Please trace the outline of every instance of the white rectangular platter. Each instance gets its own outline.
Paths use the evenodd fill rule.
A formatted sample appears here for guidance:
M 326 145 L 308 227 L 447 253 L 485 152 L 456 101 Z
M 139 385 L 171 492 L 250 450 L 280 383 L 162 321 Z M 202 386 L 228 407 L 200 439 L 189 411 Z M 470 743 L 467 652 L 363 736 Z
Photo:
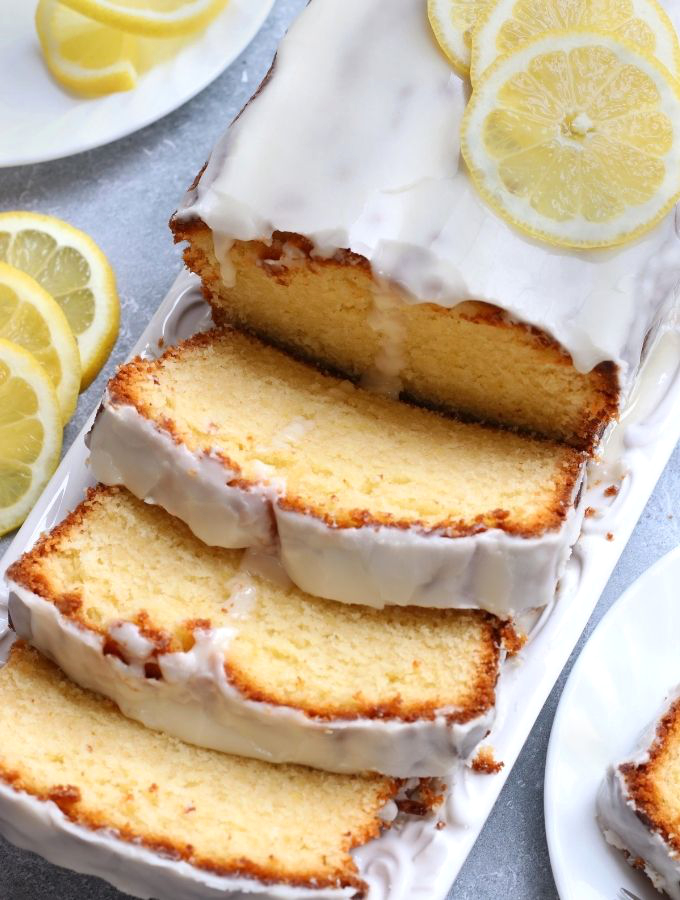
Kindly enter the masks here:
M 424 819 L 407 818 L 375 841 L 355 853 L 361 874 L 370 886 L 370 900 L 443 900 L 490 812 L 552 688 L 578 640 L 657 481 L 680 436 L 680 323 L 672 320 L 657 336 L 622 420 L 610 432 L 600 459 L 590 464 L 585 502 L 591 509 L 558 591 L 555 603 L 533 626 L 529 642 L 518 656 L 505 664 L 498 688 L 498 717 L 487 742 L 504 766 L 500 774 L 484 775 L 463 767 L 451 776 L 446 801 L 435 817 Z M 0 572 L 32 545 L 40 533 L 52 527 L 80 502 L 92 482 L 84 439 L 94 419 L 94 413 L 74 442 L 35 507 L 0 562 Z M 211 326 L 210 316 L 196 278 L 182 271 L 133 350 L 133 355 L 157 356 L 161 349 Z M 0 620 L 0 640 L 5 634 L 5 646 L 12 638 Z M 40 845 L 27 848 L 41 853 Z M 7 606 L 3 591 L 0 606 Z

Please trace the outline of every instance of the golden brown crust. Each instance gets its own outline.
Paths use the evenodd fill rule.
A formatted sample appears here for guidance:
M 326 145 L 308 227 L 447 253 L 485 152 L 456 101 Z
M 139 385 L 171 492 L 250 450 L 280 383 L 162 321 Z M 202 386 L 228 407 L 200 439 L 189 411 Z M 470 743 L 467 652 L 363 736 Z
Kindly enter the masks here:
M 356 864 L 349 854 L 353 848 L 364 845 L 381 833 L 383 824 L 377 813 L 366 826 L 346 835 L 341 848 L 345 856 L 342 866 L 328 872 L 302 870 L 293 875 L 279 871 L 274 862 L 266 867 L 245 859 L 231 860 L 211 858 L 200 855 L 191 844 L 172 841 L 148 828 L 144 832 L 128 827 L 114 827 L 107 818 L 105 809 L 92 808 L 83 797 L 77 784 L 56 784 L 45 790 L 39 787 L 28 771 L 10 769 L 0 763 L 0 780 L 17 791 L 28 794 L 41 801 L 55 803 L 65 818 L 77 825 L 93 831 L 108 831 L 124 842 L 143 846 L 170 859 L 184 861 L 197 868 L 221 876 L 253 879 L 266 885 L 283 884 L 301 888 L 325 888 L 350 887 L 357 891 L 356 898 L 365 896 L 367 886 L 359 876 Z M 441 798 L 435 787 L 435 779 L 422 779 L 414 792 L 421 806 L 419 814 L 424 815 L 437 806 Z M 404 782 L 400 779 L 388 779 L 383 776 L 374 776 L 384 784 L 376 798 L 376 809 L 380 810 L 389 800 L 395 799 Z M 10 651 L 10 666 L 13 657 L 35 653 L 23 641 L 17 640 Z M 104 698 L 99 699 L 103 707 L 115 710 L 115 705 Z M 372 777 L 348 775 L 347 779 Z M 158 790 L 157 786 L 151 785 L 150 791 Z M 55 677 L 59 677 L 55 666 Z
M 674 702 L 658 724 L 654 740 L 648 752 L 648 760 L 642 764 L 627 763 L 620 766 L 630 797 L 634 800 L 636 814 L 647 827 L 660 834 L 669 846 L 680 854 L 680 823 L 676 820 L 672 820 L 659 795 L 655 781 L 672 741 L 675 745 L 680 738 L 680 698 Z
M 332 528 L 388 527 L 403 530 L 414 529 L 425 535 L 432 534 L 450 538 L 474 536 L 490 529 L 498 529 L 509 535 L 524 538 L 537 537 L 561 527 L 574 505 L 574 490 L 580 479 L 585 455 L 571 448 L 542 438 L 532 439 L 559 448 L 562 458 L 560 483 L 550 507 L 537 512 L 529 523 L 515 522 L 508 510 L 495 509 L 479 514 L 472 520 L 447 517 L 433 524 L 424 522 L 415 518 L 401 519 L 386 513 L 377 514 L 368 509 L 349 509 L 330 513 L 320 505 L 311 504 L 287 492 L 276 501 L 281 508 L 312 517 Z M 137 396 L 136 383 L 139 379 L 155 378 L 167 360 L 180 360 L 185 352 L 195 348 L 208 347 L 215 341 L 238 331 L 228 325 L 215 330 L 197 334 L 175 347 L 169 348 L 159 359 L 149 360 L 138 357 L 120 369 L 109 384 L 109 393 L 114 403 L 133 406 L 140 415 L 152 422 L 169 436 L 180 447 L 183 441 L 177 426 L 169 417 L 154 418 L 152 410 Z M 245 489 L 258 488 L 260 481 L 245 478 L 237 461 L 223 453 L 215 454 L 214 448 L 206 445 L 199 453 L 218 457 L 230 475 L 229 486 Z M 239 333 L 243 339 L 257 344 L 260 340 L 248 334 Z M 443 414 L 425 409 L 424 414 L 439 416 Z M 489 425 L 477 424 L 478 428 L 498 430 Z M 301 365 L 310 366 L 305 361 L 300 361 Z
M 526 633 L 517 631 L 513 622 L 508 621 L 503 624 L 501 633 L 502 645 L 506 652 L 508 657 L 512 657 L 518 654 L 523 648 L 527 642 L 528 637 Z
M 123 488 L 98 485 L 87 490 L 85 499 L 49 532 L 42 533 L 32 548 L 12 563 L 7 569 L 6 578 L 23 586 L 42 597 L 56 603 L 56 598 L 51 596 L 52 588 L 42 571 L 41 562 L 58 549 L 62 539 L 67 538 L 70 532 L 82 524 L 89 504 L 98 502 L 103 495 L 121 492 Z M 82 599 L 71 592 L 60 597 L 70 597 L 70 602 L 58 607 L 62 614 L 75 619 L 82 605 Z
M 93 505 L 101 503 L 106 496 L 117 493 L 126 493 L 125 488 L 100 486 L 89 490 L 86 499 L 49 533 L 43 535 L 32 549 L 21 557 L 8 569 L 7 577 L 56 606 L 62 615 L 81 629 L 101 636 L 103 640 L 102 651 L 104 655 L 112 655 L 129 664 L 125 649 L 111 636 L 106 626 L 90 622 L 83 613 L 81 600 L 73 602 L 73 592 L 59 593 L 42 570 L 42 561 L 59 550 L 60 542 L 68 540 L 70 532 L 79 528 Z M 468 699 L 459 703 L 456 710 L 447 714 L 447 722 L 464 724 L 484 714 L 495 705 L 495 693 L 500 664 L 500 651 L 514 631 L 508 624 L 489 614 L 479 611 L 432 611 L 436 615 L 470 616 L 481 623 L 480 657 L 477 661 L 475 681 L 468 686 Z M 347 708 L 341 705 L 314 705 L 302 702 L 294 705 L 311 718 L 330 721 L 336 719 L 354 719 L 397 720 L 407 722 L 434 719 L 441 707 L 451 705 L 449 701 L 414 704 L 405 702 L 397 695 L 381 704 Z M 157 660 L 163 654 L 190 651 L 194 643 L 194 632 L 211 628 L 210 619 L 188 619 L 179 625 L 176 634 L 170 634 L 154 625 L 148 613 L 142 609 L 130 620 L 153 645 L 145 671 L 146 678 L 162 681 L 163 675 Z M 293 706 L 267 690 L 246 671 L 227 660 L 224 667 L 227 679 L 245 699 L 277 706 Z M 184 524 L 176 520 L 176 527 L 190 533 Z
M 617 417 L 620 397 L 617 366 L 612 362 L 606 360 L 582 377 L 588 381 L 592 397 L 588 406 L 582 410 L 582 418 L 571 442 L 577 449 L 592 452 L 607 425 Z M 550 352 L 551 364 L 565 367 L 574 365 L 571 358 L 557 341 L 545 332 L 531 325 L 512 321 L 501 308 L 483 301 L 469 300 L 450 308 L 433 303 L 423 303 L 423 307 L 444 318 L 455 317 L 501 329 L 511 329 L 529 338 L 534 345 Z M 202 247 L 207 242 L 212 246 L 212 233 L 207 225 L 198 218 L 186 221 L 173 218 L 170 223 L 175 242 L 189 242 L 183 253 L 186 266 L 202 278 L 203 294 L 213 310 L 213 318 L 217 324 L 238 324 L 229 321 L 224 309 L 216 300 L 221 286 L 220 273 Z M 248 243 L 260 260 L 274 262 L 282 257 L 284 245 L 293 245 L 307 257 L 307 265 L 313 269 L 354 267 L 361 269 L 372 279 L 370 263 L 366 258 L 347 249 L 341 249 L 331 258 L 312 257 L 313 243 L 305 236 L 290 232 L 274 231 L 270 243 L 255 241 Z M 324 371 L 328 370 L 323 361 L 301 354 L 299 348 L 272 341 L 271 336 L 252 330 L 255 336 Z M 263 268 L 275 280 L 281 284 L 288 284 L 293 275 L 290 269 L 268 265 Z M 332 373 L 351 379 L 351 373 L 337 371 Z M 446 413 L 460 416 L 459 411 L 442 409 Z M 465 421 L 479 421 L 470 416 L 461 416 Z M 412 397 L 405 395 L 404 399 L 414 401 Z M 492 425 L 504 425 L 498 422 L 488 422 Z M 238 323 L 239 329 L 244 329 L 243 323 Z M 428 405 L 417 399 L 419 405 Z
M 481 774 L 498 774 L 504 767 L 504 763 L 495 759 L 493 749 L 489 746 L 484 746 L 479 749 L 472 762 L 472 770 Z

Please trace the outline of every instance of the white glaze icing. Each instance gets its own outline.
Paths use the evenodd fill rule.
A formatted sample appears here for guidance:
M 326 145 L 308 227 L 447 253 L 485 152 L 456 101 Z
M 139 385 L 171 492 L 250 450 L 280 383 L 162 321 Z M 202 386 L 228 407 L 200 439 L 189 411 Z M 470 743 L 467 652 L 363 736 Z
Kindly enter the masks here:
M 236 475 L 218 457 L 192 454 L 182 443 L 175 443 L 167 432 L 161 432 L 131 406 L 112 404 L 107 392 L 92 429 L 86 439 L 91 452 L 90 463 L 95 478 L 107 485 L 124 483 L 132 493 L 150 503 L 157 503 L 188 524 L 197 537 L 211 546 L 238 547 L 270 544 L 272 538 L 272 523 L 268 489 L 251 492 L 228 484 Z
M 40 800 L 30 794 L 18 791 L 0 781 L 0 831 L 5 838 L 18 847 L 36 852 L 53 864 L 104 879 L 125 893 L 144 900 L 159 898 L 163 900 L 244 900 L 255 897 L 265 900 L 339 900 L 353 897 L 357 892 L 351 888 L 301 888 L 279 884 L 266 885 L 250 879 L 215 875 L 184 862 L 170 859 L 137 844 L 121 840 L 113 831 L 89 829 L 70 821 L 53 802 Z
M 407 605 L 446 608 L 483 608 L 506 619 L 553 602 L 556 583 L 580 531 L 584 507 L 570 505 L 562 527 L 528 539 L 491 528 L 476 535 L 455 538 L 390 527 L 332 528 L 313 516 L 281 508 L 276 499 L 285 492 L 285 484 L 268 469 L 259 473 L 264 481 L 248 490 L 226 483 L 234 476 L 215 456 L 194 454 L 129 406 L 117 404 L 107 395 L 89 437 L 91 470 L 105 484 L 123 484 L 140 499 L 158 504 L 183 520 L 202 541 L 214 546 L 243 547 L 260 544 L 271 538 L 266 529 L 275 521 L 283 568 L 293 582 L 310 594 L 342 602 L 374 606 Z M 581 488 L 580 480 L 574 490 L 573 501 Z
M 611 250 L 571 251 L 536 242 L 505 224 L 480 198 L 460 161 L 460 121 L 466 101 L 466 87 L 436 47 L 421 0 L 393 0 L 387 7 L 382 0 L 314 0 L 293 25 L 280 47 L 273 75 L 217 145 L 197 188 L 189 192 L 178 215 L 184 219 L 199 217 L 211 228 L 222 251 L 236 240 L 269 240 L 274 230 L 298 232 L 312 239 L 319 254 L 328 256 L 345 247 L 367 258 L 375 275 L 405 287 L 410 302 L 431 301 L 448 307 L 470 298 L 500 305 L 512 318 L 546 330 L 568 350 L 578 370 L 587 371 L 606 359 L 619 364 L 624 396 L 639 365 L 645 335 L 665 313 L 678 277 L 680 245 L 672 214 L 639 241 Z M 664 3 L 678 25 L 678 4 Z
M 229 608 L 230 618 L 235 621 L 247 619 L 257 604 L 257 586 L 255 581 L 246 570 L 231 578 L 228 586 L 230 590 L 229 596 L 225 604 Z
M 631 854 L 630 864 L 637 858 L 643 859 L 645 872 L 657 889 L 675 900 L 680 900 L 680 854 L 668 844 L 662 835 L 645 824 L 638 814 L 635 800 L 630 794 L 621 766 L 628 764 L 639 766 L 649 761 L 649 752 L 655 740 L 659 721 L 680 697 L 680 688 L 676 687 L 660 712 L 642 734 L 635 750 L 630 757 L 618 764 L 609 766 L 597 798 L 597 812 L 599 824 L 608 843 L 618 849 Z
M 394 719 L 316 719 L 297 709 L 249 700 L 227 681 L 224 668 L 233 628 L 198 631 L 192 650 L 161 655 L 157 659 L 163 678 L 145 678 L 143 663 L 152 656 L 141 652 L 146 642 L 133 624 L 114 625 L 116 637 L 132 658 L 128 666 L 116 656 L 103 654 L 104 636 L 81 628 L 60 613 L 55 606 L 20 585 L 10 582 L 10 614 L 15 632 L 53 660 L 79 685 L 112 698 L 126 716 L 186 741 L 217 750 L 276 763 L 291 762 L 342 773 L 372 770 L 399 777 L 443 775 L 472 752 L 493 724 L 494 707 L 464 724 L 447 720 L 456 710 L 443 708 L 432 720 L 423 719 L 410 722 Z
M 388 527 L 330 528 L 318 519 L 275 506 L 275 511 L 282 563 L 292 580 L 307 593 L 342 602 L 369 604 L 378 607 L 391 605 L 445 608 L 482 608 L 503 618 L 521 618 L 525 613 L 552 604 L 557 583 L 580 531 L 584 505 L 570 507 L 563 527 L 534 538 L 521 538 L 494 528 L 476 535 L 453 538 Z M 574 499 L 581 486 L 575 486 Z

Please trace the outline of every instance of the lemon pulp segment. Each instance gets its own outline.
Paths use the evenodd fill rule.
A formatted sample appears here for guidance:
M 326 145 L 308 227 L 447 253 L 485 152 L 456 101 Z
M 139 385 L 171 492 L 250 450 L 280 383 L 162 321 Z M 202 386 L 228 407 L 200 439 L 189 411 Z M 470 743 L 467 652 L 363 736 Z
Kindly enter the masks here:
M 672 207 L 680 195 L 680 87 L 657 61 L 606 35 L 574 30 L 548 35 L 501 58 L 487 71 L 475 88 L 463 120 L 462 151 L 473 181 L 489 204 L 504 218 L 533 236 L 558 245 L 578 247 L 612 246 L 633 238 L 652 228 Z
M 4 534 L 21 524 L 54 471 L 58 462 L 62 438 L 61 415 L 57 396 L 51 381 L 43 368 L 25 349 L 0 338 L 0 534 Z
M 654 56 L 676 76 L 680 76 L 680 43 L 670 18 L 657 0 L 600 0 L 596 4 L 590 0 L 493 0 L 481 14 L 474 29 L 472 43 L 471 77 L 474 84 L 486 69 L 500 56 L 508 53 L 550 31 L 584 28 L 597 30 L 632 44 L 647 54 Z
M 56 389 L 64 424 L 68 421 L 75 409 L 81 381 L 80 357 L 75 339 L 62 310 L 49 294 L 33 279 L 23 272 L 4 263 L 0 263 L 0 337 L 18 344 L 30 352 L 46 371 Z
M 76 338 L 80 355 L 82 372 L 81 390 L 89 385 L 105 361 L 116 339 L 119 323 L 119 302 L 113 272 L 106 258 L 93 240 L 83 232 L 56 218 L 28 212 L 9 212 L 0 214 L 0 259 L 32 276 L 59 304 Z
M 83 97 L 96 97 L 116 92 L 130 90 L 137 85 L 137 42 L 135 37 L 90 19 L 54 0 L 39 0 L 35 19 L 37 32 L 47 66 L 54 78 L 67 89 Z
M 435 36 L 441 48 L 460 75 L 466 76 L 469 71 L 471 59 L 472 33 L 479 16 L 483 14 L 491 0 L 428 0 L 428 17 Z

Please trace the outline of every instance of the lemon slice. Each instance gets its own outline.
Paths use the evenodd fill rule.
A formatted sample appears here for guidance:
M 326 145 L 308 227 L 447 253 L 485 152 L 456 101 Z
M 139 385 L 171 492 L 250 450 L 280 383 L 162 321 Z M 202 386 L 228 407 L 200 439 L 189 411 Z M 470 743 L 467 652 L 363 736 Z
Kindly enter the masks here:
M 62 310 L 50 295 L 33 279 L 21 271 L 4 263 L 0 263 L 0 337 L 18 344 L 31 353 L 47 372 L 56 390 L 64 424 L 69 420 L 76 406 L 81 380 L 80 359 L 75 339 Z
M 54 0 L 40 0 L 35 15 L 36 29 L 47 66 L 53 76 L 62 86 L 81 96 L 90 98 L 132 89 L 137 85 L 138 76 L 136 63 L 137 41 L 135 37 L 103 25 L 65 7 Z
M 98 373 L 108 356 L 118 333 L 120 309 L 113 271 L 103 253 L 88 235 L 57 218 L 30 212 L 0 212 L 0 259 L 32 276 L 56 301 L 62 309 L 77 341 L 82 369 L 81 390 L 85 389 Z
M 62 0 L 68 7 L 110 27 L 135 34 L 156 37 L 182 36 L 198 30 L 208 24 L 221 10 L 226 4 L 227 0 Z
M 30 353 L 14 343 L 0 338 L 0 536 L 21 524 L 54 471 L 58 462 L 62 439 L 61 413 L 56 393 L 49 376 Z
M 648 54 L 654 56 L 676 76 L 680 76 L 680 44 L 671 20 L 657 0 L 603 0 L 595 4 L 589 0 L 498 0 L 494 0 L 479 17 L 472 36 L 472 59 L 470 75 L 474 84 L 485 70 L 499 57 L 536 38 L 548 31 L 568 29 L 577 27 L 597 30 L 632 44 Z
M 535 237 L 560 246 L 588 248 L 621 244 L 649 230 L 669 211 L 680 196 L 680 86 L 656 60 L 607 35 L 575 30 L 568 32 L 553 32 L 501 58 L 483 75 L 475 87 L 463 119 L 461 140 L 463 155 L 474 183 L 487 201 L 506 220 Z
M 441 48 L 458 73 L 464 76 L 468 76 L 471 60 L 472 33 L 477 20 L 494 0 L 428 0 L 428 16 L 432 29 Z

